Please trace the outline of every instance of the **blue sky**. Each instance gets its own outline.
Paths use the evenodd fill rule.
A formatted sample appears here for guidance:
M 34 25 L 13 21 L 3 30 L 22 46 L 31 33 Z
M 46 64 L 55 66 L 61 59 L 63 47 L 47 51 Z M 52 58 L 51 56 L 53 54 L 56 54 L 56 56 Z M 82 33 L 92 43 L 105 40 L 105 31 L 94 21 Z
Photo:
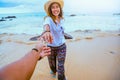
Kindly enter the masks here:
M 64 0 L 65 5 L 64 6 L 64 12 L 79 13 L 109 13 L 120 12 L 120 6 L 119 8 L 120 2 L 120 0 Z M 18 13 L 33 12 L 43 12 L 44 10 L 44 3 L 48 0 L 0 0 L 0 13 Z
M 1 8 L 10 7 L 14 7 L 20 4 L 17 3 L 7 2 L 4 2 L 0 1 L 0 6 Z

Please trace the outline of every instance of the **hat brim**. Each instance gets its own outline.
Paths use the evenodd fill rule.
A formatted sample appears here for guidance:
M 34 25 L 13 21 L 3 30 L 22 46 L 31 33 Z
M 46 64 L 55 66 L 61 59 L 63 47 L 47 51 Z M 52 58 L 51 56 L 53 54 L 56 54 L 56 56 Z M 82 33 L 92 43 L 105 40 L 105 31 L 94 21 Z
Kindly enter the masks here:
M 64 4 L 63 0 L 49 0 L 49 1 L 45 3 L 44 8 L 44 9 L 48 15 L 48 9 L 51 4 L 55 2 L 60 4 L 61 8 L 63 8 Z

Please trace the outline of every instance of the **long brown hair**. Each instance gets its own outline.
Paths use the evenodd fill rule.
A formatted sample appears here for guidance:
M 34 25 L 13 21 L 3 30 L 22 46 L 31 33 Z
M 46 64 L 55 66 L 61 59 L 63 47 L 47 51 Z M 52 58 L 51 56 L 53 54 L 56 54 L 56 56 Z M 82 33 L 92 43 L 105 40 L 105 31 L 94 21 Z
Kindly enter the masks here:
M 55 18 L 55 17 L 52 13 L 52 12 L 51 8 L 54 3 L 57 3 L 59 5 L 60 9 L 60 14 L 58 15 L 60 19 L 63 19 L 63 11 L 59 3 L 55 2 L 54 2 L 49 6 L 48 11 L 48 16 L 50 16 L 53 20 L 56 25 Z M 45 16 L 45 18 L 46 18 L 46 17 Z

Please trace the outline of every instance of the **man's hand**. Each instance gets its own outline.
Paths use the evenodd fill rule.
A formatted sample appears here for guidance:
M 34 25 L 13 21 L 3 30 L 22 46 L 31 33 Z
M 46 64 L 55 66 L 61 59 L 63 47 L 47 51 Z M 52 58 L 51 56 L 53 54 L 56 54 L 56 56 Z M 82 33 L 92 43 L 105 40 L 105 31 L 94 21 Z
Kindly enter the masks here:
M 50 47 L 43 46 L 42 51 L 41 50 L 40 55 L 42 58 L 51 54 L 51 50 Z
M 51 50 L 49 46 L 48 48 L 44 43 L 43 45 L 42 41 L 39 41 L 35 47 L 37 49 L 38 49 L 39 52 L 41 57 L 43 57 L 47 56 L 51 54 Z

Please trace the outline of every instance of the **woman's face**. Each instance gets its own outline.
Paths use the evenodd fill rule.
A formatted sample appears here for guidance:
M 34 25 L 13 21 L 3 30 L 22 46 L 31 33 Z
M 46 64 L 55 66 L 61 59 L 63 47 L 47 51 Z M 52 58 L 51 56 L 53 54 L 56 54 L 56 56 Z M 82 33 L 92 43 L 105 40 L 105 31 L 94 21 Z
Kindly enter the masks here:
M 52 14 L 55 16 L 58 16 L 60 13 L 60 8 L 58 4 L 57 3 L 53 3 L 51 7 Z

